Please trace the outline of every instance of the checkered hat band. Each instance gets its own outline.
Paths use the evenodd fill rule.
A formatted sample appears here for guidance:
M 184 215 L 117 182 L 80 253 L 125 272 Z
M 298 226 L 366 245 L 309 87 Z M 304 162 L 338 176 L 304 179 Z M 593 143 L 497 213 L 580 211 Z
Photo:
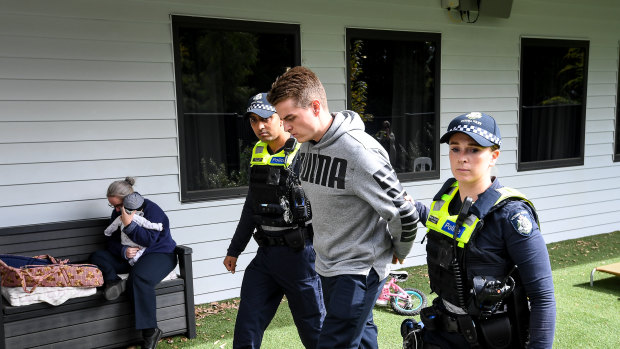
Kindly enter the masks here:
M 262 104 L 264 103 L 251 103 L 249 107 L 248 106 L 248 111 L 254 109 L 261 109 L 273 112 L 275 113 L 276 111 L 274 107 L 270 105 Z
M 494 144 L 501 145 L 501 139 L 495 135 L 491 133 L 486 130 L 476 126 L 468 125 L 459 125 L 447 131 L 450 132 L 456 131 L 459 132 L 468 132 L 477 134 L 481 136 Z

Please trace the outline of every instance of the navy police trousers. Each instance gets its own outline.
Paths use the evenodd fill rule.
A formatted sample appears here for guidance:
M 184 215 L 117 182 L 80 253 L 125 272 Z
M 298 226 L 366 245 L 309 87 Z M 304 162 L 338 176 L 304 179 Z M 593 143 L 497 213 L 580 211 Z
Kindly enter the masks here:
M 241 290 L 241 300 L 234 331 L 233 348 L 260 348 L 264 332 L 274 316 L 279 305 L 285 294 L 296 326 L 303 345 L 307 348 L 315 349 L 325 313 L 320 279 L 314 270 L 315 254 L 311 242 L 307 239 L 305 249 L 297 252 L 286 246 L 278 246 L 260 247 L 255 257 L 246 269 L 244 275 Z

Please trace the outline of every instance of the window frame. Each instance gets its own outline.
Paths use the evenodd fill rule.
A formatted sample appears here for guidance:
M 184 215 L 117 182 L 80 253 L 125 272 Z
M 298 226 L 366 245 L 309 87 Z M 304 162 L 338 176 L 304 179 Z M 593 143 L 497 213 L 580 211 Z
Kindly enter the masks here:
M 437 157 L 434 169 L 428 171 L 396 173 L 400 182 L 409 182 L 436 179 L 440 179 L 440 161 L 441 157 L 440 150 L 439 139 L 441 135 L 440 115 L 441 67 L 441 33 L 421 32 L 373 29 L 357 28 L 346 28 L 345 36 L 346 60 L 347 100 L 347 108 L 350 109 L 352 105 L 351 94 L 351 80 L 348 78 L 351 74 L 351 68 L 349 63 L 350 51 L 350 47 L 349 43 L 350 37 L 359 37 L 372 40 L 397 41 L 413 41 L 418 42 L 429 41 L 433 41 L 437 43 L 437 47 L 435 55 L 435 72 L 434 76 L 435 82 L 434 102 L 435 108 L 434 115 L 434 121 L 435 125 L 434 136 L 436 140 L 433 144 L 433 150 Z
M 587 106 L 587 92 L 589 61 L 589 54 L 590 40 L 559 39 L 521 37 L 520 44 L 520 60 L 519 83 L 519 105 L 517 155 L 517 172 L 534 170 L 551 169 L 575 166 L 583 166 L 585 158 L 586 114 Z M 523 102 L 524 90 L 523 78 L 524 72 L 523 49 L 526 44 L 530 47 L 579 47 L 585 49 L 583 80 L 583 102 L 581 107 L 580 124 L 582 137 L 579 145 L 579 156 L 574 158 L 535 161 L 527 162 L 522 161 L 523 152 L 521 151 L 524 138 L 522 131 Z
M 179 160 L 179 174 L 181 190 L 181 203 L 200 202 L 227 199 L 241 198 L 247 194 L 248 186 L 243 186 L 231 188 L 220 188 L 188 191 L 188 182 L 187 159 L 185 155 L 185 130 L 183 105 L 180 99 L 183 94 L 181 78 L 182 77 L 179 47 L 179 28 L 215 29 L 219 30 L 238 31 L 259 33 L 292 34 L 294 38 L 294 65 L 301 65 L 301 33 L 299 24 L 268 22 L 218 18 L 171 15 L 174 60 L 173 61 L 175 77 L 174 79 L 176 95 L 175 99 L 177 116 L 178 130 Z
M 616 82 L 617 86 L 616 103 L 616 115 L 614 135 L 614 147 L 613 162 L 620 162 L 620 51 L 619 49 L 618 62 L 617 80 Z

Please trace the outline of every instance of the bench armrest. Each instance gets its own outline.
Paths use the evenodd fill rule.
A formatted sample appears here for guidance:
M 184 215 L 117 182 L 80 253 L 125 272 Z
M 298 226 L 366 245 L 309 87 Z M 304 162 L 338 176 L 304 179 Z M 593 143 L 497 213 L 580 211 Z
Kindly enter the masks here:
M 175 248 L 174 253 L 180 256 L 183 255 L 188 254 L 192 254 L 193 252 L 193 250 L 189 247 L 182 245 L 177 245 Z
M 181 245 L 177 245 L 174 251 L 177 256 L 179 265 L 180 275 L 184 279 L 185 287 L 184 293 L 185 299 L 185 307 L 187 323 L 187 336 L 191 339 L 196 337 L 196 323 L 195 318 L 193 278 L 192 259 L 192 249 L 189 247 Z
M 181 245 L 176 245 L 174 252 L 177 256 L 179 265 L 180 274 L 183 279 L 191 278 L 193 277 L 192 266 L 192 249 L 189 247 Z

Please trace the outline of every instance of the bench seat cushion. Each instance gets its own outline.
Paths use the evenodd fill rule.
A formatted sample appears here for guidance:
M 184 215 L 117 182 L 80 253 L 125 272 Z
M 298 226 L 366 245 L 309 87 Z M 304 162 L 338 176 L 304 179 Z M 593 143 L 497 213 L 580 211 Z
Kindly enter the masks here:
M 44 302 L 56 306 L 63 303 L 69 299 L 93 295 L 97 292 L 96 288 L 60 287 L 38 287 L 31 293 L 25 292 L 22 287 L 2 287 L 2 296 L 8 301 L 11 306 L 22 306 Z
M 97 288 L 59 287 L 37 287 L 34 292 L 30 293 L 25 292 L 22 287 L 2 287 L 1 290 L 2 295 L 7 302 L 12 306 L 23 306 L 32 304 L 45 302 L 51 305 L 57 306 L 72 298 L 84 297 L 93 295 L 97 292 Z M 177 279 L 179 277 L 174 270 L 161 281 Z M 126 279 L 129 274 L 118 274 L 122 279 Z

